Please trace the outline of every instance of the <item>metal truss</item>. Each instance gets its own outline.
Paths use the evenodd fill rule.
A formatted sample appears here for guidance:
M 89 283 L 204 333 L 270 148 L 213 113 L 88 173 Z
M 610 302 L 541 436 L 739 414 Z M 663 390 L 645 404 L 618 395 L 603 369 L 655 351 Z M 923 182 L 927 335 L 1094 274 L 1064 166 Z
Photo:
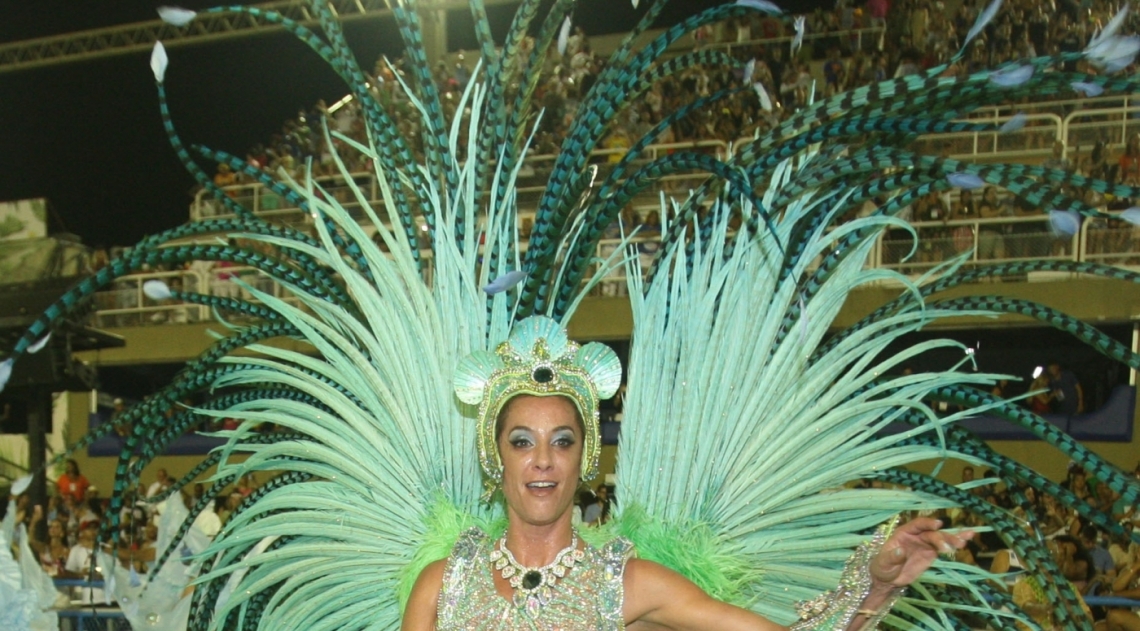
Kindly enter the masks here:
M 155 20 L 10 43 L 0 45 L 0 73 L 124 54 L 150 51 L 155 41 L 161 40 L 167 47 L 223 40 L 282 30 L 284 28 L 247 13 L 200 13 L 188 26 L 180 28 Z M 391 14 L 387 4 L 400 0 L 328 0 L 329 5 L 342 21 L 381 17 Z M 288 18 L 307 25 L 317 22 L 306 0 L 285 0 L 251 6 L 263 11 L 275 11 Z M 446 10 L 467 8 L 467 0 L 422 0 L 417 4 L 420 10 Z M 519 0 L 484 0 L 485 5 L 516 3 Z

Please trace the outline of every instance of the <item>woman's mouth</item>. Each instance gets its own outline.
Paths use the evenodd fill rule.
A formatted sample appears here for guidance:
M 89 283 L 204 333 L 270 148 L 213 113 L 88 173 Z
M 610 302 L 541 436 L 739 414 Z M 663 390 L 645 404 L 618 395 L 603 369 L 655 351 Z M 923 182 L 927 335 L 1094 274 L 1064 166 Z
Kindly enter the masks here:
M 555 487 L 558 483 L 551 481 L 538 481 L 534 482 L 527 483 L 527 486 L 531 488 L 551 488 Z

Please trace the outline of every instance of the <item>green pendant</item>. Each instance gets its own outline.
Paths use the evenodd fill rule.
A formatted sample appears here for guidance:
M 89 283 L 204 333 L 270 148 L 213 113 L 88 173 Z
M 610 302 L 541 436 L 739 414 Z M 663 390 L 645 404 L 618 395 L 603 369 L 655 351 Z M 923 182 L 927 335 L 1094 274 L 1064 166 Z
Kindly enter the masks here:
M 542 582 L 542 576 L 539 571 L 532 570 L 527 572 L 522 579 L 521 586 L 528 591 L 537 588 Z

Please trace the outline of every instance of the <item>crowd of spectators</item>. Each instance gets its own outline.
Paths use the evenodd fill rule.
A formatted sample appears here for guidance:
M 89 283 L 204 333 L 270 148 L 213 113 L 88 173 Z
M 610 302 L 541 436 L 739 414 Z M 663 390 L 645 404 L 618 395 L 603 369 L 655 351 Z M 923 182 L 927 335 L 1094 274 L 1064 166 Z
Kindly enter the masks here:
M 95 552 L 100 526 L 109 508 L 109 503 L 80 471 L 75 460 L 67 460 L 65 472 L 56 480 L 46 508 L 40 505 L 32 506 L 28 494 L 18 496 L 15 521 L 26 526 L 30 544 L 46 573 L 52 577 L 87 580 L 93 577 L 100 580 Z M 160 468 L 152 481 L 127 492 L 120 518 L 119 545 L 115 556 L 144 576 L 156 559 L 155 547 L 159 534 L 159 520 L 171 502 L 180 502 L 187 510 L 198 503 L 206 492 L 203 483 L 194 484 L 191 493 L 184 489 L 168 494 L 175 481 L 164 468 Z M 202 537 L 211 538 L 217 534 L 241 500 L 257 489 L 257 480 L 250 474 L 243 477 L 230 489 L 214 498 L 196 518 L 193 527 Z M 104 602 L 102 590 L 87 587 L 72 589 L 71 600 L 86 604 Z
M 766 112 L 752 90 L 740 91 L 710 107 L 698 108 L 660 133 L 655 144 L 730 141 L 769 129 L 805 105 L 813 92 L 827 96 L 888 78 L 913 74 L 950 61 L 985 4 L 982 0 L 965 0 L 952 9 L 939 0 L 870 0 L 866 3 L 838 0 L 832 10 L 819 9 L 806 16 L 806 37 L 800 50 L 791 50 L 792 24 L 762 13 L 699 28 L 690 41 L 695 48 L 718 47 L 740 61 L 755 60 L 753 81 L 763 85 L 774 107 Z M 945 74 L 967 74 L 1019 58 L 1079 50 L 1119 7 L 1105 0 L 1091 2 L 1011 0 L 973 43 L 963 58 L 946 69 Z M 255 146 L 245 155 L 250 164 L 274 170 L 281 168 L 300 176 L 300 167 L 311 161 L 316 176 L 336 174 L 333 151 L 348 163 L 349 171 L 368 171 L 366 160 L 339 140 L 326 143 L 321 121 L 327 118 L 330 128 L 360 142 L 366 141 L 363 120 L 357 101 L 347 99 L 331 112 L 323 101 L 291 118 L 267 143 Z M 583 98 L 605 66 L 605 58 L 594 53 L 588 35 L 576 27 L 561 54 L 551 46 L 533 98 L 544 110 L 533 144 L 531 155 L 555 154 Z M 608 151 L 604 161 L 616 162 L 622 151 L 653 128 L 664 116 L 696 98 L 741 85 L 740 68 L 692 66 L 656 83 L 620 115 L 599 148 Z M 422 160 L 421 117 L 403 89 L 404 60 L 379 59 L 373 69 L 370 86 L 400 133 Z M 461 52 L 454 59 L 438 62 L 434 75 L 446 121 L 454 117 L 463 91 L 472 77 L 473 61 Z M 250 181 L 221 164 L 214 182 L 223 187 Z M 1047 134 L 1017 134 L 1018 141 L 1048 148 Z M 263 194 L 258 203 L 260 210 L 274 210 L 283 202 L 272 194 Z M 965 217 L 970 204 L 962 203 L 960 215 L 945 207 L 940 217 Z M 1071 62 L 1072 69 L 1095 73 L 1095 69 L 1083 62 Z M 994 239 L 986 238 L 985 248 L 999 247 Z M 529 38 L 522 45 L 524 53 L 535 45 Z
M 811 92 L 830 95 L 888 78 L 916 73 L 951 60 L 986 1 L 964 0 L 959 4 L 930 0 L 837 0 L 835 8 L 808 13 L 803 47 L 793 52 L 790 44 L 794 31 L 790 22 L 760 13 L 697 29 L 688 44 L 696 48 L 718 48 L 742 62 L 755 59 L 753 80 L 763 85 L 774 107 L 766 112 L 754 90 L 742 90 L 710 107 L 698 108 L 660 133 L 656 145 L 731 141 L 777 125 L 806 103 Z M 1072 254 L 1072 239 L 1058 238 L 1047 220 L 1046 209 L 1027 205 L 995 186 L 979 190 L 927 195 L 902 212 L 901 217 L 921 224 L 919 249 L 911 256 L 912 236 L 899 230 L 888 236 L 882 259 L 886 265 L 918 271 L 975 248 L 980 260 L 1031 258 Z M 947 74 L 972 72 L 1018 58 L 1079 50 L 1119 7 L 1105 0 L 1089 2 L 1010 0 Z M 265 142 L 249 149 L 244 156 L 251 165 L 300 177 L 307 162 L 317 177 L 337 175 L 335 153 L 353 173 L 371 172 L 367 159 L 340 139 L 325 140 L 324 120 L 332 130 L 361 143 L 367 140 L 359 103 L 349 98 L 330 109 L 323 100 L 301 111 Z M 583 98 L 605 66 L 605 58 L 595 53 L 588 35 L 576 27 L 562 54 L 551 47 L 533 98 L 544 110 L 534 138 L 531 156 L 555 154 Z M 671 112 L 696 98 L 741 85 L 740 68 L 693 66 L 657 83 L 621 114 L 599 146 L 606 154 L 597 158 L 602 167 L 619 159 L 623 151 Z M 1140 135 L 1129 141 L 1119 157 L 1102 139 L 1076 149 L 1059 144 L 1045 165 L 1128 184 L 1140 184 Z M 370 73 L 370 87 L 418 159 L 422 159 L 421 116 L 404 91 L 405 60 L 379 59 Z M 137 282 L 126 278 L 100 297 L 99 311 L 122 310 L 130 313 L 112 316 L 111 326 L 198 319 L 199 308 L 166 308 L 143 297 Z M 172 288 L 229 296 L 242 295 L 234 277 L 256 286 L 258 274 L 226 271 L 227 263 L 195 263 L 192 269 L 147 269 L 151 272 L 197 272 L 165 279 Z M 1131 252 L 1140 251 L 1140 231 L 1112 219 L 1096 219 L 1086 249 L 1106 263 L 1134 263 Z M 434 74 L 446 121 L 453 119 L 474 67 L 472 56 L 461 53 L 437 64 Z M 642 238 L 659 234 L 661 222 L 649 208 L 659 203 L 655 192 L 650 200 L 635 200 L 623 214 L 623 228 L 640 227 Z M 220 164 L 214 181 L 241 203 L 252 201 L 251 179 Z M 1110 210 L 1132 207 L 1131 201 L 1069 187 L 1065 192 Z M 1031 148 L 1048 149 L 1052 132 L 1016 134 L 1010 138 Z M 549 161 L 536 159 L 524 167 L 521 177 L 541 187 Z M 256 205 L 260 212 L 286 208 L 285 199 L 259 188 Z M 326 181 L 331 193 L 347 205 L 355 201 L 347 187 Z M 692 183 L 680 177 L 663 185 L 666 191 L 685 193 Z M 929 147 L 945 155 L 953 153 L 952 140 Z M 990 226 L 966 225 L 978 220 L 1020 219 Z M 96 269 L 115 253 L 100 249 L 95 256 Z M 207 200 L 202 215 L 221 212 L 221 205 Z M 868 214 L 885 200 L 869 200 L 858 214 Z M 1072 62 L 1073 69 L 1096 72 L 1084 62 Z M 651 259 L 656 244 L 645 244 L 644 258 Z M 523 218 L 520 233 L 527 238 L 530 223 Z M 1135 16 L 1124 29 L 1140 29 Z M 531 38 L 522 44 L 524 53 L 535 45 Z M 259 249 L 269 246 L 251 242 L 242 245 Z M 606 237 L 621 234 L 616 223 Z M 1013 106 L 1030 110 L 1032 102 Z
M 1098 481 L 1076 463 L 1070 463 L 1066 477 L 1060 484 L 1080 501 L 1105 514 L 1121 526 L 1121 531 L 1111 535 L 1051 495 L 1038 494 L 1033 487 L 1008 483 L 991 470 L 984 470 L 979 478 L 971 465 L 962 469 L 959 488 L 1011 517 L 1034 539 L 1043 538 L 1063 576 L 1082 598 L 1080 605 L 1098 621 L 1097 628 L 1107 631 L 1135 631 L 1137 616 L 1131 609 L 1123 607 L 1088 606 L 1083 598 L 1110 596 L 1140 600 L 1140 545 L 1131 540 L 1132 533 L 1140 526 L 1140 516 L 1135 505 L 1125 500 L 1107 484 Z M 975 529 L 978 534 L 955 556 L 958 562 L 979 566 L 1000 576 L 1011 593 L 1015 603 L 1036 620 L 1042 629 L 1062 628 L 1054 618 L 1054 605 L 1026 571 L 1027 564 L 989 527 L 979 511 L 954 508 L 935 511 L 934 516 L 953 529 Z M 883 488 L 880 481 L 866 481 L 861 487 Z M 972 628 L 986 628 L 985 620 L 978 619 Z M 1139 463 L 1131 475 L 1140 480 Z
M 745 90 L 708 108 L 699 108 L 660 134 L 659 143 L 738 139 L 778 122 L 806 104 L 816 82 L 815 92 L 827 96 L 889 78 L 914 74 L 951 61 L 986 2 L 982 0 L 964 0 L 952 10 L 941 0 L 838 0 L 832 10 L 818 9 L 807 15 L 804 45 L 794 52 L 789 44 L 795 32 L 790 22 L 762 12 L 699 28 L 690 39 L 695 48 L 719 47 L 739 61 L 755 60 L 753 80 L 763 84 L 774 105 L 772 113 L 763 112 L 757 95 Z M 1060 0 L 1009 0 L 960 60 L 946 69 L 946 75 L 970 73 L 1017 59 L 1080 50 L 1119 8 L 1119 2 Z M 365 166 L 360 156 L 335 139 L 331 146 L 325 141 L 321 120 L 327 117 L 330 128 L 358 141 L 365 141 L 363 120 L 357 103 L 349 99 L 331 113 L 323 100 L 289 120 L 267 143 L 255 146 L 245 155 L 251 165 L 293 171 L 310 159 L 318 176 L 335 174 L 333 151 L 349 162 L 350 170 Z M 536 135 L 533 154 L 554 154 L 579 104 L 605 66 L 605 57 L 594 53 L 588 35 L 576 27 L 561 55 L 552 45 L 533 97 L 545 110 Z M 696 98 L 741 85 L 741 69 L 697 65 L 658 82 L 614 124 L 603 146 L 610 149 L 626 147 L 651 129 L 664 116 Z M 409 139 L 420 158 L 420 115 L 400 84 L 406 76 L 404 60 L 379 59 L 371 72 L 371 88 L 403 137 Z M 461 52 L 454 59 L 438 62 L 434 75 L 446 121 L 454 118 L 463 92 L 472 77 L 473 60 Z M 225 187 L 245 180 L 221 164 L 214 182 Z M 1076 61 L 1069 69 L 1097 73 L 1087 62 Z M 524 54 L 536 44 L 530 37 L 521 45 Z M 1135 16 L 1125 30 L 1140 26 Z

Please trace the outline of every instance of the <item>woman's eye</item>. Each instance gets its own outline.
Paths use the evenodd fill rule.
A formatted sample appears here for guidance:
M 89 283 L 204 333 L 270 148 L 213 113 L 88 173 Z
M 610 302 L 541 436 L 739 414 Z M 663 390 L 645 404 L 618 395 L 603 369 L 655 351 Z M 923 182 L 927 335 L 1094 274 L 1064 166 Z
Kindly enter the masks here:
M 526 447 L 530 445 L 529 439 L 525 438 L 515 438 L 510 441 L 511 445 L 516 448 L 521 448 Z
M 560 447 L 569 447 L 575 445 L 575 439 L 568 437 L 561 437 L 555 439 L 554 444 Z

